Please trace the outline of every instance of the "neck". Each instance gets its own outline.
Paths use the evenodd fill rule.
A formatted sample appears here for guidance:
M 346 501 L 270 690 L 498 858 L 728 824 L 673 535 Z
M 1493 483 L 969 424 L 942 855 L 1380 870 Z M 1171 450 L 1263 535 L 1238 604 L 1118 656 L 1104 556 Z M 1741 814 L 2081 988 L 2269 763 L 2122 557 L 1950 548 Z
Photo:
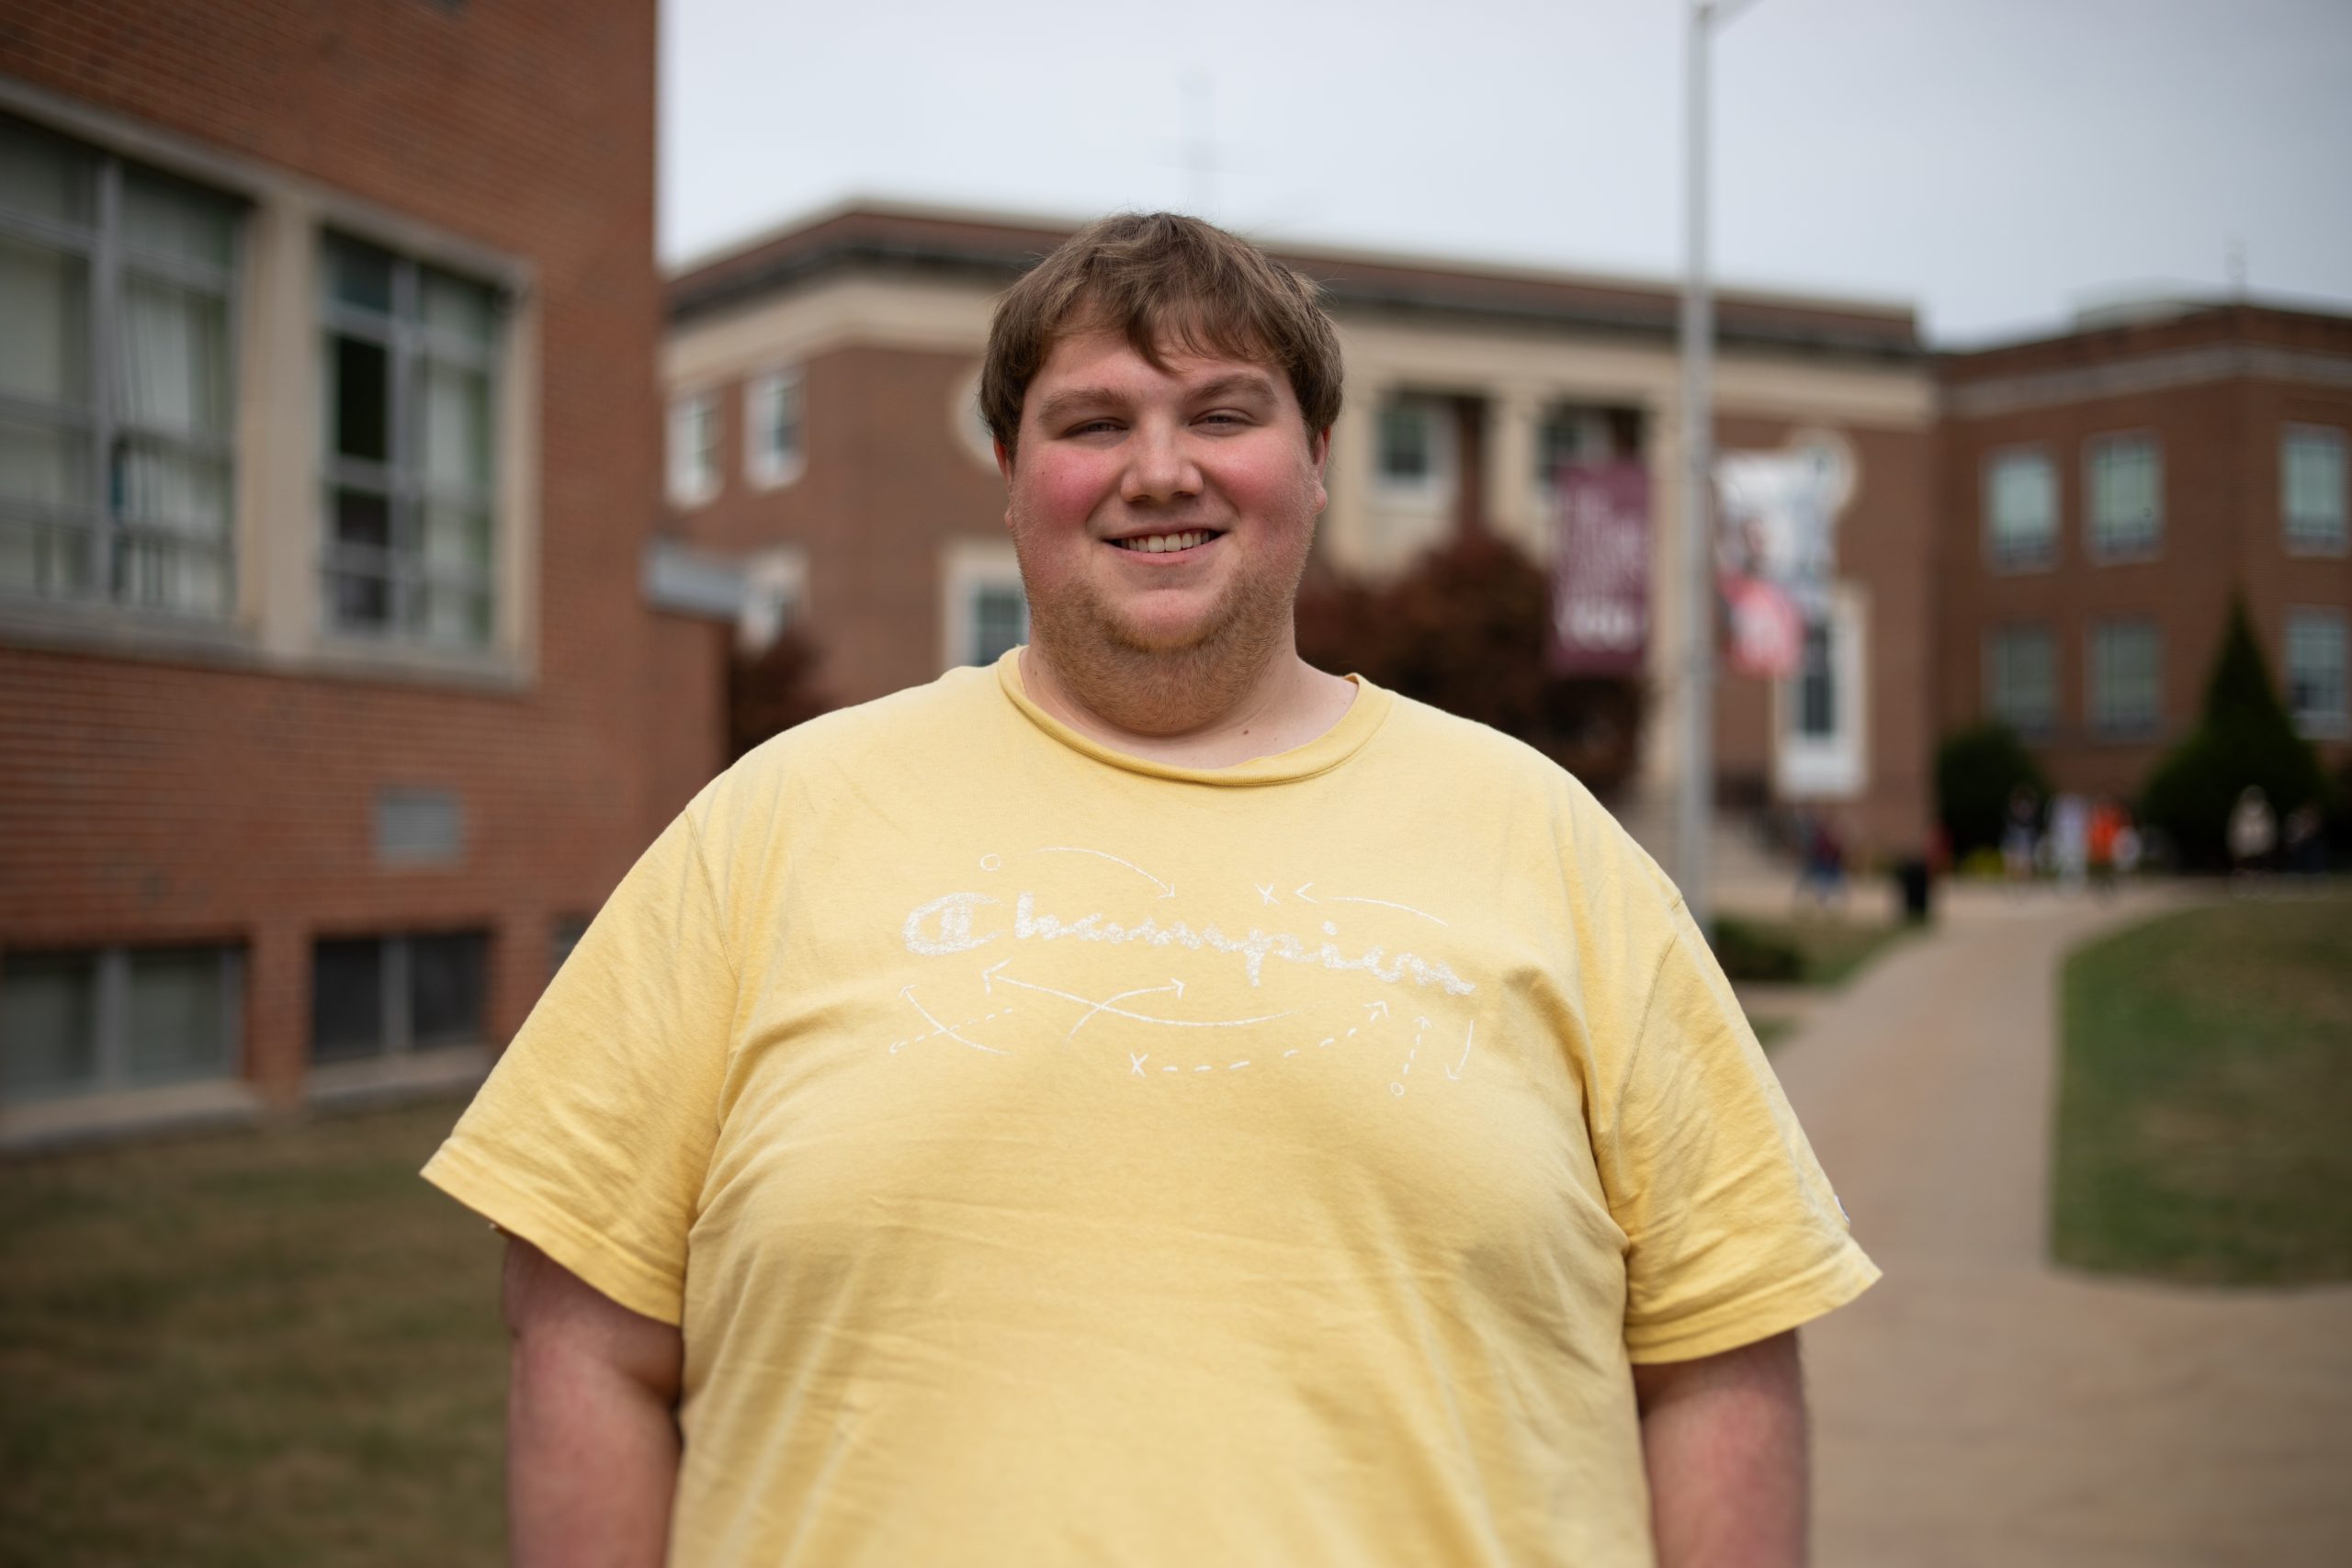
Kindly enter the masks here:
M 1075 658 L 1061 649 L 1041 626 L 1021 660 L 1023 688 L 1046 712 L 1083 735 L 1131 755 L 1182 766 L 1211 768 L 1232 766 L 1300 746 L 1324 733 L 1344 715 L 1355 694 L 1352 684 L 1313 669 L 1298 658 L 1287 624 L 1261 649 L 1196 649 L 1159 651 L 1096 647 Z

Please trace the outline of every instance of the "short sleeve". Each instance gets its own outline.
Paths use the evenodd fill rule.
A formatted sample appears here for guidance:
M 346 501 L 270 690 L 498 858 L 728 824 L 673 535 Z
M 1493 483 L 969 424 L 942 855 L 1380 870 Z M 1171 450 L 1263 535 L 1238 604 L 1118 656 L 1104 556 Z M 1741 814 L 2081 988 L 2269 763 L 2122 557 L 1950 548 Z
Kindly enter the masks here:
M 425 1179 L 633 1311 L 675 1325 L 681 1317 L 687 1238 L 715 1136 L 736 996 L 733 970 L 691 807 L 639 858 L 575 947 L 450 1135 L 424 1169 Z
M 1614 1218 L 1628 1239 L 1625 1342 L 1635 1363 L 1689 1359 L 1727 1351 L 1789 1329 L 1848 1303 L 1878 1279 L 1879 1271 L 1851 1238 L 1844 1213 L 1704 939 L 1677 899 L 1630 1052 L 1594 1110 L 1595 1151 Z

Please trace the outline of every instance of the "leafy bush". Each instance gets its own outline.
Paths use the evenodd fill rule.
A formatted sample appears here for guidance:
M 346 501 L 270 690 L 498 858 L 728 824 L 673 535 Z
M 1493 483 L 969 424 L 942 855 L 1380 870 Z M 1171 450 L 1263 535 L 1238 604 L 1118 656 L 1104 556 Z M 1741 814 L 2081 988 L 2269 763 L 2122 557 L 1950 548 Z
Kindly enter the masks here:
M 1634 679 L 1569 679 L 1551 673 L 1545 659 L 1551 611 L 1551 583 L 1544 570 L 1514 547 L 1488 536 L 1476 536 L 1440 545 L 1392 582 L 1374 585 L 1331 576 L 1310 579 L 1298 602 L 1297 623 L 1299 651 L 1307 661 L 1326 670 L 1359 672 L 1376 683 L 1498 729 L 1533 745 L 1606 796 L 1631 773 L 1643 709 L 1643 687 Z
M 1939 816 L 1955 858 L 1963 858 L 1977 851 L 1999 847 L 2012 793 L 2021 785 L 2041 799 L 2049 795 L 2048 782 L 2014 731 L 2003 723 L 1992 722 L 1951 734 L 1939 747 L 1936 761 L 1936 786 Z
M 1736 982 L 1796 983 L 1805 978 L 1806 960 L 1797 946 L 1779 936 L 1732 916 L 1721 915 L 1714 921 L 1713 953 L 1726 977 Z
M 729 758 L 737 761 L 766 739 L 837 705 L 815 679 L 821 656 L 808 639 L 788 628 L 760 652 L 747 657 L 739 650 L 730 658 L 728 684 Z
M 2277 692 L 2242 602 L 2233 600 L 2198 728 L 2159 762 L 2144 785 L 2139 815 L 2168 839 L 2180 865 L 2211 870 L 2227 865 L 2226 822 L 2238 796 L 2248 786 L 2260 787 L 2278 818 L 2305 803 L 2332 804 L 2332 791 L 2313 748 L 2296 730 Z

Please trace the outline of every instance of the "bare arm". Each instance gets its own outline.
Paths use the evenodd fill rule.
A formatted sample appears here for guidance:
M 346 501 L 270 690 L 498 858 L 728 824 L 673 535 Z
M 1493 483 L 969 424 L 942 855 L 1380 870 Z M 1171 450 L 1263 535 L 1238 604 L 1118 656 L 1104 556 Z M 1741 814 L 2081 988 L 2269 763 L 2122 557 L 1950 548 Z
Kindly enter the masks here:
M 1806 1561 L 1807 1434 L 1796 1337 L 1793 1330 L 1724 1354 L 1688 1361 L 1637 1366 L 1634 1369 L 1659 1568 L 1797 1568 Z
M 680 1450 L 675 1408 L 681 1386 L 684 1345 L 677 1328 L 622 1307 L 518 1237 L 509 1241 L 503 1277 L 504 1311 L 512 1339 L 508 1429 L 510 1562 L 517 1568 L 659 1568 L 664 1558 Z

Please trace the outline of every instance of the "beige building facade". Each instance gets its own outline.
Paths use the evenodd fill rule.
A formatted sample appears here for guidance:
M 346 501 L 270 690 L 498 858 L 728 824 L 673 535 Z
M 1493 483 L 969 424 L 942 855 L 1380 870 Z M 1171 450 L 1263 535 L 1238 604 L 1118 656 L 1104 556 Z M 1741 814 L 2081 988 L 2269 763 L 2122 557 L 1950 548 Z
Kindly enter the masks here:
M 994 297 L 1069 231 L 1056 224 L 865 203 L 799 222 L 674 274 L 662 378 L 670 399 L 669 530 L 677 550 L 746 574 L 754 620 L 769 626 L 779 605 L 825 652 L 824 679 L 838 700 L 859 701 L 989 656 L 1023 635 L 1017 570 L 1001 525 L 1002 493 L 973 397 Z M 1329 568 L 1369 580 L 1395 576 L 1453 534 L 1481 530 L 1510 540 L 1541 562 L 1552 556 L 1552 471 L 1565 459 L 1630 458 L 1648 468 L 1654 526 L 1646 682 L 1651 699 L 1637 783 L 1614 804 L 1648 837 L 1679 766 L 1668 707 L 1679 696 L 1676 529 L 1683 455 L 1673 289 L 1664 284 L 1393 256 L 1283 250 L 1280 258 L 1322 284 L 1347 359 L 1347 401 L 1334 431 L 1328 510 L 1317 546 Z M 1829 818 L 1859 850 L 1912 853 L 1927 837 L 1932 374 L 1907 306 L 1729 293 L 1718 300 L 1717 447 L 1775 452 L 1801 443 L 1835 447 L 1851 474 L 1838 516 L 1833 612 L 1800 677 L 1723 681 L 1717 718 L 1718 783 L 1727 805 L 1803 808 Z

